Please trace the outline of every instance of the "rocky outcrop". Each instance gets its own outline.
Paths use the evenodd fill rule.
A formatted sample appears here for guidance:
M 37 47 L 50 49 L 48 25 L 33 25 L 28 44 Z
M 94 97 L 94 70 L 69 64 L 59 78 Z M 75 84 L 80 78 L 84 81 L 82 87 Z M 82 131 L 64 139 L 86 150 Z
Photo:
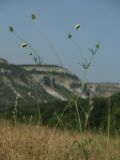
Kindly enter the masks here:
M 42 66 L 36 65 L 15 65 L 7 63 L 4 60 L 4 63 L 0 63 L 0 105 L 5 104 L 3 105 L 11 104 L 11 102 L 14 106 L 14 102 L 17 96 L 18 97 L 20 98 L 21 104 L 30 103 L 30 104 L 35 103 L 37 98 L 37 103 L 41 103 L 53 101 L 57 99 L 60 100 L 65 101 L 69 98 L 70 98 L 72 94 L 80 96 L 80 86 L 81 82 L 79 78 L 75 75 L 71 74 L 68 70 L 58 66 L 52 65 L 40 65 Z
M 109 83 L 86 83 L 84 90 L 84 92 L 88 95 L 90 94 L 94 97 L 108 97 L 119 92 L 120 92 L 120 83 L 111 83 L 107 82 Z

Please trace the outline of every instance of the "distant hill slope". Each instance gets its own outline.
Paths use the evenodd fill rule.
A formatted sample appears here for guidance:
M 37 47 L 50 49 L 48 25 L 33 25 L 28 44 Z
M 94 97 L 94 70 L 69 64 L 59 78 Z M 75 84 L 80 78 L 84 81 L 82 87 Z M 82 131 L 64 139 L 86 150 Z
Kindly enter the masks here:
M 55 65 L 19 65 L 9 64 L 7 60 L 4 59 L 0 59 L 0 106 L 2 105 L 6 106 L 14 104 L 16 97 L 19 97 L 20 101 L 21 104 L 25 104 L 44 103 L 51 102 L 55 100 L 59 100 L 66 101 L 72 95 L 82 96 L 87 97 L 91 91 L 92 96 L 96 97 L 104 97 L 111 96 L 112 94 L 120 92 L 120 84 L 108 83 L 86 83 L 84 88 L 82 92 L 81 89 L 81 81 L 76 75 L 72 74 L 66 69 L 62 67 Z
M 109 83 L 86 83 L 84 90 L 86 94 L 90 92 L 93 97 L 107 97 L 112 96 L 112 95 L 120 92 L 120 83 L 111 83 L 107 82 Z
M 66 100 L 73 94 L 80 96 L 81 95 L 80 90 L 81 81 L 80 80 L 76 75 L 71 74 L 68 70 L 58 66 L 52 65 L 40 65 L 42 66 L 34 65 L 17 65 L 6 63 L 7 62 L 2 59 L 0 65 L 0 105 L 8 106 L 9 105 L 13 105 L 17 96 L 20 100 L 20 103 L 24 104 L 29 103 L 27 104 L 40 103 L 45 103 L 53 101 L 57 99 L 60 100 L 64 101 Z

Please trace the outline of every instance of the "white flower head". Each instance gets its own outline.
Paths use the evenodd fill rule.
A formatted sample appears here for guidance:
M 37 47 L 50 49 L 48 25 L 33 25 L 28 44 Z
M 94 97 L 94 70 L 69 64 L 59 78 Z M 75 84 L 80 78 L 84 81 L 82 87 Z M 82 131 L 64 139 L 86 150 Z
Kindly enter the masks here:
M 21 48 L 26 48 L 27 47 L 27 43 L 22 43 L 21 46 Z
M 80 24 L 76 24 L 74 28 L 77 30 L 80 28 Z

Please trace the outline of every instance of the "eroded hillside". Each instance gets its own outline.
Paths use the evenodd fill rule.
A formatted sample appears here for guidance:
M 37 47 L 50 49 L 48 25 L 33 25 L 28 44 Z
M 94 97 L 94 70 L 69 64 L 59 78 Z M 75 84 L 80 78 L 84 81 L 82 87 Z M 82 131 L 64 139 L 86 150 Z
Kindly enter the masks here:
M 40 65 L 42 66 L 36 65 L 15 65 L 7 63 L 7 61 L 1 61 L 0 64 L 0 101 L 1 105 L 3 104 L 4 106 L 10 104 L 14 104 L 15 98 L 18 97 L 20 102 L 20 104 L 30 103 L 46 103 L 52 101 L 56 99 L 65 101 L 66 100 L 73 94 L 80 96 L 81 94 L 80 90 L 81 82 L 77 76 L 73 75 L 68 71 L 62 67 L 51 65 Z
M 72 95 L 76 95 L 81 97 L 85 97 L 89 96 L 90 92 L 93 97 L 107 97 L 119 92 L 120 92 L 120 84 L 118 83 L 86 83 L 82 91 L 81 88 L 81 82 L 79 78 L 66 69 L 60 66 L 54 65 L 37 65 L 33 64 L 29 65 L 17 65 L 9 64 L 7 60 L 1 59 L 0 60 L 0 104 L 5 106 L 13 104 L 17 96 L 19 98 L 20 104 L 24 104 L 29 103 L 27 104 L 40 103 L 45 103 L 53 101 L 57 99 L 58 100 L 67 101 Z

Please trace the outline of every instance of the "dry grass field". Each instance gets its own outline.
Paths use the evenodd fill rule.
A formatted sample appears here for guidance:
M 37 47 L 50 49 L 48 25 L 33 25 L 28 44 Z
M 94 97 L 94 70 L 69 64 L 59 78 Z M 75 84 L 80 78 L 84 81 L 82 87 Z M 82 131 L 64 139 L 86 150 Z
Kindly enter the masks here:
M 17 126 L 12 126 L 9 121 L 4 120 L 0 120 L 0 160 L 119 160 L 120 158 L 120 140 L 118 136 L 117 137 L 113 137 L 109 139 L 105 136 L 102 134 L 89 133 L 85 133 L 82 135 L 76 132 L 56 130 L 52 138 L 50 138 L 52 134 L 53 129 L 47 128 L 48 127 L 39 126 L 39 127 L 26 124 L 21 124 L 19 123 L 15 125 Z

